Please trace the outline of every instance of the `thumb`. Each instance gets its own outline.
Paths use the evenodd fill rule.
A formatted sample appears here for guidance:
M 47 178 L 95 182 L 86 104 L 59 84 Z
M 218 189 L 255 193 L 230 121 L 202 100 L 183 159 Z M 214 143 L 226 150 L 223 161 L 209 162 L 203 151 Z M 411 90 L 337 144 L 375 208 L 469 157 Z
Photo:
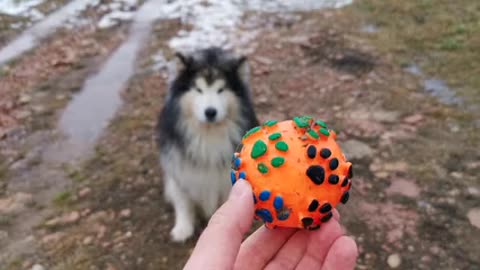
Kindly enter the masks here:
M 240 247 L 244 234 L 250 229 L 252 222 L 254 209 L 252 195 L 252 190 L 250 185 L 247 181 L 241 180 L 234 185 L 228 199 L 217 211 L 211 218 L 207 227 L 201 235 L 191 256 L 184 269 L 228 269 L 232 268 Z

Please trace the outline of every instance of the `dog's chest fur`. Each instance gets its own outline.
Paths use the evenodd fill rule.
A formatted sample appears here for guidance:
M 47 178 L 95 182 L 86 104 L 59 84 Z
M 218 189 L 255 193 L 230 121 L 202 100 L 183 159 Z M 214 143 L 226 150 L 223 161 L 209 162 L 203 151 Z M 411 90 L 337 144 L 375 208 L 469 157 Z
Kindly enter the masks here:
M 214 125 L 207 127 L 201 126 L 193 119 L 189 120 L 188 118 L 179 121 L 179 130 L 183 130 L 183 150 L 177 147 L 173 147 L 166 153 L 162 155 L 162 167 L 170 174 L 189 197 L 202 207 L 207 212 L 211 209 L 212 211 L 217 207 L 219 203 L 224 201 L 228 195 L 230 189 L 229 174 L 231 157 L 235 147 L 240 140 L 243 133 L 243 129 L 233 121 L 228 119 L 223 123 L 219 125 Z M 204 213 L 207 215 L 211 213 Z

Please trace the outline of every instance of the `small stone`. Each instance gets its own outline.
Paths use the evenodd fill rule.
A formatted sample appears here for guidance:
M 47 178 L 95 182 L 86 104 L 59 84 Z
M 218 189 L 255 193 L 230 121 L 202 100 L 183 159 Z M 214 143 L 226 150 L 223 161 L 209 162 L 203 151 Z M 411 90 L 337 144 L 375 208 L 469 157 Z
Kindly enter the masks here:
M 403 179 L 393 179 L 391 184 L 385 191 L 387 195 L 398 194 L 408 197 L 412 198 L 416 198 L 419 196 L 420 192 L 420 188 L 416 185 L 414 181 Z
M 15 214 L 19 213 L 23 211 L 30 205 L 33 203 L 33 199 L 32 195 L 28 193 L 18 192 L 11 196 L 4 199 L 0 199 L 0 214 Z
M 390 268 L 397 268 L 399 267 L 401 263 L 401 259 L 400 255 L 395 253 L 388 256 L 387 261 L 388 264 Z
M 59 242 L 65 235 L 65 233 L 61 232 L 58 232 L 50 234 L 44 236 L 41 240 L 42 244 L 49 244 L 54 243 L 52 244 Z
M 25 95 L 21 95 L 18 100 L 18 101 L 20 105 L 24 105 L 28 103 L 30 103 L 31 99 L 32 100 L 31 96 L 27 95 L 23 94 Z
M 87 187 L 82 188 L 78 193 L 78 197 L 80 198 L 83 198 L 87 196 L 91 193 L 91 188 Z
M 454 171 L 455 172 L 451 172 L 450 175 L 451 176 L 456 179 L 462 179 L 464 177 L 463 173 Z
M 480 195 L 480 190 L 474 187 L 468 187 L 466 191 L 467 194 L 474 197 L 479 197 Z
M 480 229 L 480 208 L 473 208 L 468 211 L 467 216 L 471 224 L 475 227 L 479 229 Z
M 422 114 L 416 114 L 409 116 L 403 119 L 403 122 L 407 123 L 405 124 L 409 124 L 413 125 L 418 123 L 422 121 L 424 118 Z
M 38 264 L 36 264 L 32 266 L 31 270 L 45 270 L 45 269 L 42 265 Z
M 83 239 L 82 243 L 85 245 L 90 245 L 93 241 L 93 237 L 91 236 L 87 236 L 87 237 Z
M 358 159 L 358 160 L 372 157 L 372 156 L 374 152 L 372 148 L 370 146 L 363 142 L 354 139 L 346 141 L 342 145 L 342 149 L 344 150 L 345 156 L 349 159 Z
M 125 218 L 125 219 L 130 217 L 131 215 L 131 210 L 129 209 L 124 209 L 120 211 L 120 214 L 119 214 L 121 218 Z
M 57 217 L 50 220 L 45 223 L 46 226 L 53 227 L 57 226 L 66 225 L 70 224 L 75 223 L 79 220 L 81 215 L 80 214 L 78 211 L 72 211 L 74 212 L 67 213 L 61 216 L 62 217 Z
M 38 114 L 41 114 L 45 112 L 46 112 L 46 107 L 42 105 L 34 105 L 36 106 L 32 106 L 33 113 L 34 112 Z

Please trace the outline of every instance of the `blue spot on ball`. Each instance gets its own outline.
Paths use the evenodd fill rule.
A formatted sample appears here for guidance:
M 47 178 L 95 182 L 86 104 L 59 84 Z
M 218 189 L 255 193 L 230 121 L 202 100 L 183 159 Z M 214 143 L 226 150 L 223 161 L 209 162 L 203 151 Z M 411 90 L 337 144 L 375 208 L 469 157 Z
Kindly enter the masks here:
M 277 214 L 277 219 L 281 221 L 287 220 L 289 217 L 290 213 L 289 209 L 288 211 L 282 211 L 278 213 Z
M 246 180 L 246 173 L 242 171 L 242 172 L 239 173 L 239 179 L 243 179 Z
M 234 185 L 236 181 L 236 176 L 235 171 L 231 171 L 231 181 L 232 185 Z
M 270 193 L 271 195 L 270 191 L 266 190 L 265 190 L 261 192 L 259 196 L 259 198 L 261 201 L 265 201 L 269 199 L 270 197 Z
M 269 210 L 265 209 L 259 209 L 255 211 L 255 214 L 261 218 L 264 222 L 269 222 L 270 224 L 273 220 L 273 218 Z
M 236 158 L 234 162 L 234 164 L 235 168 L 239 168 L 241 164 L 241 159 L 240 158 Z
M 277 210 L 281 210 L 283 208 L 284 202 L 282 197 L 280 196 L 276 196 L 273 203 L 275 209 Z

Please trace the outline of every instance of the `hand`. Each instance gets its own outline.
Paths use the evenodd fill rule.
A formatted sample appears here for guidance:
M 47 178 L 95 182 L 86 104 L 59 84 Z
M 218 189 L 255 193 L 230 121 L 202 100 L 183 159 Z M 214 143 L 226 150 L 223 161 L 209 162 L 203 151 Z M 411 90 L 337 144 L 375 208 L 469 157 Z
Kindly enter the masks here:
M 339 222 L 339 213 L 334 210 L 334 217 L 317 231 L 310 231 L 291 229 L 278 229 L 270 230 L 264 227 L 259 229 L 242 243 L 243 237 L 251 227 L 254 209 L 251 186 L 245 181 L 237 181 L 232 190 L 228 200 L 212 217 L 207 227 L 201 235 L 191 256 L 184 269 L 189 270 L 196 269 L 209 270 L 238 269 L 322 269 L 349 270 L 354 268 L 358 253 L 356 244 L 352 238 L 345 236 Z

